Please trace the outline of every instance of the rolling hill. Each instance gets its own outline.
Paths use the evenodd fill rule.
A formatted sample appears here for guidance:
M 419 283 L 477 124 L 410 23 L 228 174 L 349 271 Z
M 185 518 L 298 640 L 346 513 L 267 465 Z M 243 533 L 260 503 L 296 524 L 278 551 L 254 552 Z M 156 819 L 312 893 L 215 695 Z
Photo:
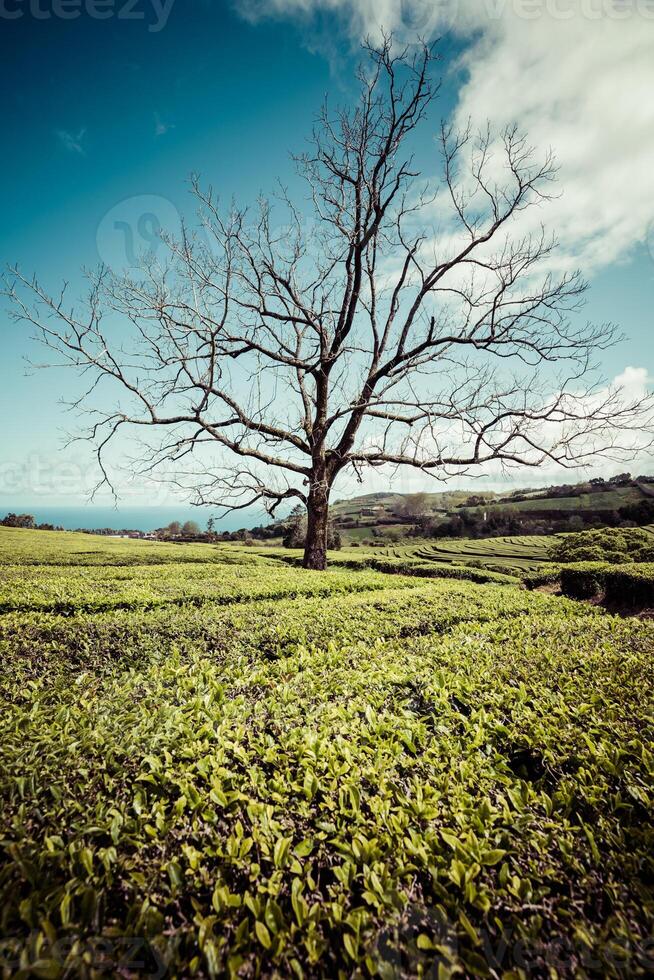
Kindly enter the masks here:
M 468 523 L 477 525 L 475 535 L 484 536 L 484 525 L 488 524 L 490 533 L 504 522 L 512 522 L 511 533 L 521 533 L 521 525 L 525 524 L 525 533 L 542 533 L 567 529 L 566 525 L 598 526 L 625 523 L 644 523 L 654 518 L 654 477 L 633 477 L 626 473 L 618 477 L 605 481 L 598 479 L 578 484 L 497 492 L 446 491 L 437 493 L 404 494 L 378 492 L 335 502 L 331 509 L 333 523 L 349 541 L 363 540 L 371 534 L 385 537 L 404 534 L 417 524 L 433 528 L 458 518 Z

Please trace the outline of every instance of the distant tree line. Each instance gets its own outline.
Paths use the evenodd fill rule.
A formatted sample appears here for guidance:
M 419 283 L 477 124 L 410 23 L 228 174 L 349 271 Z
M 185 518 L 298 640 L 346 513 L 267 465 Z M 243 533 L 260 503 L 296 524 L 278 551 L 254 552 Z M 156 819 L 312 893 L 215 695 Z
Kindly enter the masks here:
M 202 535 L 200 527 L 197 522 L 189 520 L 183 523 L 175 520 L 165 527 L 156 530 L 154 534 L 157 538 L 164 539 L 187 539 L 196 538 Z
M 572 512 L 564 510 L 538 513 L 500 510 L 491 508 L 485 512 L 464 509 L 445 518 L 426 517 L 417 519 L 409 535 L 432 538 L 453 537 L 480 538 L 484 537 L 550 534 L 604 528 L 625 528 L 654 523 L 654 498 L 628 504 L 614 510 Z
M 0 526 L 37 530 L 63 530 L 62 526 L 56 526 L 49 523 L 39 523 L 37 524 L 33 515 L 25 513 L 20 514 L 8 513 L 0 522 Z
M 577 497 L 595 493 L 602 493 L 615 489 L 622 489 L 629 487 L 639 488 L 643 484 L 654 484 L 654 476 L 639 476 L 634 478 L 630 473 L 626 472 L 607 479 L 600 477 L 593 478 L 584 483 L 573 485 L 558 485 L 530 493 L 522 491 L 517 491 L 504 499 L 509 502 L 519 502 L 535 499 L 549 499 Z
M 222 542 L 246 542 L 253 539 L 263 540 L 280 535 L 280 530 L 274 526 L 268 527 L 260 526 L 250 529 L 243 528 L 235 531 L 216 531 L 214 518 L 208 518 L 206 530 L 202 531 L 197 521 L 187 521 L 183 523 L 175 520 L 165 527 L 156 530 L 153 535 L 160 540 L 186 541 L 215 543 Z
M 217 531 L 215 518 L 208 518 L 206 530 L 202 531 L 197 522 L 193 521 L 180 522 L 175 520 L 165 527 L 155 531 L 154 536 L 160 540 L 192 541 L 210 543 L 234 542 L 247 543 L 255 540 L 264 541 L 280 537 L 283 532 L 279 524 L 261 525 L 250 528 L 242 528 L 232 531 Z
M 276 524 L 272 524 L 266 526 L 262 525 L 249 529 L 243 528 L 233 531 L 226 531 L 214 534 L 212 539 L 221 542 L 242 542 L 246 543 L 256 540 L 264 541 L 279 538 L 282 532 L 280 526 Z

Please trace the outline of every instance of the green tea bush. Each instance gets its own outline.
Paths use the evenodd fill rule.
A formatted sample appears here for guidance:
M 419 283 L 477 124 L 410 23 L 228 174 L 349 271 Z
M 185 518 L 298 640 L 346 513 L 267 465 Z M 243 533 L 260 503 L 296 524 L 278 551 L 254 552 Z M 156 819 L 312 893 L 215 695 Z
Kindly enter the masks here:
M 426 562 L 418 557 L 406 556 L 381 558 L 371 555 L 359 558 L 343 558 L 332 561 L 331 566 L 350 570 L 369 569 L 388 574 L 397 574 L 427 578 L 440 578 L 466 580 L 479 583 L 489 583 L 515 585 L 519 582 L 515 576 L 483 567 L 477 568 L 468 563 L 459 565 L 434 562 Z
M 563 566 L 560 571 L 561 590 L 564 596 L 574 599 L 588 599 L 596 597 L 604 591 L 606 572 L 611 566 L 605 562 L 595 562 L 589 561 Z
M 504 537 L 476 540 L 464 539 L 440 540 L 436 543 L 425 543 L 421 547 L 412 549 L 414 554 L 422 560 L 484 568 L 506 574 L 520 575 L 537 569 L 549 560 L 549 551 L 552 539 L 544 536 L 525 536 L 523 537 Z
M 654 563 L 643 563 L 635 565 L 619 566 L 615 568 L 610 568 L 605 574 L 606 602 L 610 605 L 623 606 L 635 608 L 645 607 L 654 608 Z
M 500 563 L 502 562 L 495 563 L 488 559 L 465 559 L 460 562 L 460 567 L 464 567 L 472 569 L 477 569 L 499 573 L 504 576 L 508 575 L 514 578 L 522 578 L 521 571 L 514 566 Z
M 256 600 L 217 606 L 213 604 L 108 610 L 94 613 L 81 612 L 65 617 L 34 612 L 6 614 L 0 618 L 0 652 L 26 680 L 57 669 L 75 673 L 82 668 L 99 675 L 120 665 L 124 668 L 135 667 L 154 655 L 174 649 L 217 655 L 234 645 L 272 660 L 300 647 L 445 633 L 462 622 L 482 622 L 519 617 L 536 610 L 540 616 L 560 616 L 563 607 L 568 615 L 586 614 L 587 610 L 575 603 L 556 601 L 544 596 L 531 596 L 520 590 L 482 588 L 467 582 L 438 581 L 425 583 L 394 578 L 387 589 L 335 594 L 328 603 L 321 597 L 303 596 L 300 603 L 297 599 Z
M 0 974 L 6 978 L 136 976 L 135 959 L 149 964 L 145 974 L 175 977 L 373 977 L 552 976 L 648 976 L 652 968 L 654 833 L 649 815 L 654 804 L 654 623 L 612 616 L 583 603 L 498 585 L 334 569 L 322 575 L 276 564 L 236 565 L 224 561 L 157 566 L 6 568 L 0 581 L 0 774 Z
M 527 589 L 531 590 L 548 585 L 556 585 L 560 584 L 561 570 L 560 566 L 552 565 L 554 566 L 544 566 L 540 569 L 526 574 L 523 579 L 523 583 Z
M 515 577 L 500 573 L 468 567 L 463 565 L 449 565 L 408 560 L 402 559 L 370 560 L 369 567 L 381 572 L 429 578 L 440 578 L 466 580 L 479 583 L 494 582 L 492 583 L 515 585 L 516 581 Z
M 387 588 L 387 579 L 377 572 L 365 570 L 356 574 L 337 569 L 308 576 L 303 570 L 281 566 L 277 563 L 267 568 L 254 564 L 183 563 L 176 562 L 166 565 L 147 565 L 128 567 L 58 567 L 50 565 L 41 567 L 7 566 L 0 568 L 0 612 L 38 611 L 69 615 L 79 612 L 98 612 L 111 609 L 149 609 L 177 605 L 223 605 L 269 598 L 322 596 Z M 416 584 L 408 580 L 407 587 Z
M 654 561 L 654 534 L 640 528 L 608 529 L 585 531 L 566 535 L 557 540 L 553 545 L 550 552 L 551 560 L 562 563 L 589 561 L 606 561 L 616 564 L 630 562 Z
M 65 965 L 73 976 L 83 972 L 82 954 L 94 937 L 136 936 L 144 937 L 174 976 L 239 974 L 388 975 L 400 959 L 415 976 L 441 962 L 449 973 L 479 974 L 548 960 L 548 947 L 599 960 L 626 932 L 635 950 L 645 943 L 654 912 L 649 888 L 653 834 L 641 813 L 652 803 L 650 628 L 599 617 L 538 617 L 460 625 L 447 636 L 298 649 L 277 661 L 233 648 L 218 658 L 189 650 L 154 654 L 137 669 L 51 673 L 8 687 L 12 709 L 2 726 L 4 864 L 1 891 L 4 933 L 21 949 L 20 936 L 40 935 L 34 973 L 55 975 L 58 957 L 49 955 L 56 940 L 69 952 Z M 506 935 L 514 939 L 495 961 Z

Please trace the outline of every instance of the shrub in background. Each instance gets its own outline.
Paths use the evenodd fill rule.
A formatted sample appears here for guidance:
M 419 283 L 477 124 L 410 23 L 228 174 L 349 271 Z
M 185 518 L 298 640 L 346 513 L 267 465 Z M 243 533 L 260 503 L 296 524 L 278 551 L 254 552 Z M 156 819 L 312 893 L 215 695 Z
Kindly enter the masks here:
M 532 590 L 545 585 L 555 585 L 560 582 L 561 572 L 560 566 L 551 566 L 536 570 L 526 575 L 523 580 L 524 584 L 527 589 Z
M 634 562 L 654 561 L 654 535 L 640 528 L 609 529 L 586 531 L 570 534 L 554 543 L 550 552 L 551 560 L 562 563 L 579 562 L 605 561 L 615 564 Z
M 654 607 L 654 563 L 643 563 L 609 568 L 605 574 L 606 603 L 610 605 L 614 605 L 638 607 Z
M 581 562 L 560 568 L 561 591 L 565 596 L 575 599 L 588 599 L 596 597 L 604 591 L 606 572 L 611 566 L 606 562 Z

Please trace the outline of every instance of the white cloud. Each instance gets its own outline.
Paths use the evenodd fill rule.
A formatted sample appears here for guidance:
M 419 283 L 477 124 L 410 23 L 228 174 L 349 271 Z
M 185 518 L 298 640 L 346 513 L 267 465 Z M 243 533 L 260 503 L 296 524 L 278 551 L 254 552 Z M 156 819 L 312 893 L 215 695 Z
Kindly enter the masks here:
M 459 92 L 454 121 L 464 127 L 469 118 L 482 127 L 488 119 L 496 129 L 515 122 L 542 152 L 552 148 L 559 164 L 560 197 L 532 218 L 545 221 L 561 242 L 561 265 L 579 265 L 588 275 L 625 257 L 636 244 L 644 241 L 654 215 L 654 0 L 240 0 L 239 11 L 251 19 L 272 15 L 307 16 L 319 12 L 341 16 L 353 36 L 376 35 L 382 26 L 403 42 L 449 30 L 469 38 L 461 62 L 467 77 Z
M 548 226 L 555 231 L 569 262 L 590 273 L 625 256 L 636 243 L 645 240 L 648 223 L 654 218 L 654 101 L 648 96 L 654 89 L 654 21 L 635 16 L 623 21 L 588 19 L 577 12 L 571 21 L 542 16 L 537 22 L 526 21 L 511 11 L 489 25 L 483 36 L 466 51 L 463 61 L 470 75 L 460 93 L 456 116 L 461 124 L 469 117 L 480 121 L 489 117 L 496 127 L 516 121 L 537 148 L 553 148 L 560 167 L 559 184 L 562 195 L 548 206 L 545 216 Z
M 619 388 L 623 391 L 626 398 L 636 400 L 645 396 L 653 380 L 649 375 L 646 368 L 639 367 L 627 366 L 622 373 L 615 378 L 614 383 L 615 387 Z

